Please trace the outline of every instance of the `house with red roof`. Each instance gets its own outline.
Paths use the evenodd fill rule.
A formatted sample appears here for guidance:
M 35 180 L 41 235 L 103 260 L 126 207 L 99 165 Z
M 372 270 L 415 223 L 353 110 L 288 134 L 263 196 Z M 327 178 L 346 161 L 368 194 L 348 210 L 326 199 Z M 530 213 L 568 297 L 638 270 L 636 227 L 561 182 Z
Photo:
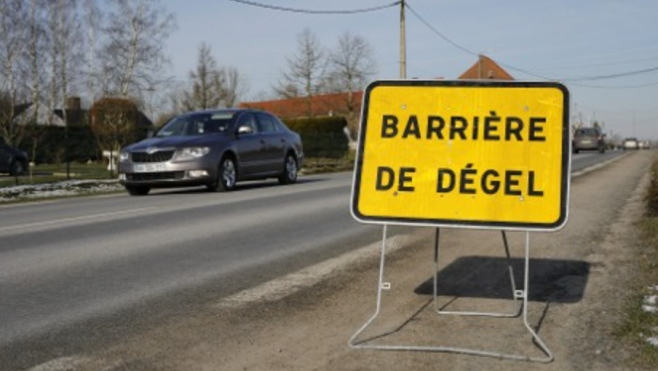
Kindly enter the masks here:
M 272 113 L 282 118 L 316 117 L 327 116 L 337 116 L 339 115 L 348 117 L 357 115 L 360 111 L 363 91 L 349 92 L 321 94 L 310 97 L 301 97 L 255 102 L 243 102 L 238 106 L 245 108 L 261 109 Z
M 512 76 L 500 66 L 490 58 L 483 55 L 479 55 L 478 61 L 471 67 L 458 77 L 459 80 L 484 80 L 488 79 L 499 80 L 515 80 Z

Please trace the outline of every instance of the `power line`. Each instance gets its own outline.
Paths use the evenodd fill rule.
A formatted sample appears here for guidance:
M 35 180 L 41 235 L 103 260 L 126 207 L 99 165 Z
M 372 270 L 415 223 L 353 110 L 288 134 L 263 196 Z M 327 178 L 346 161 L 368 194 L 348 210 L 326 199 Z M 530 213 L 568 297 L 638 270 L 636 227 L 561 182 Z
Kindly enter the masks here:
M 658 71 L 658 67 L 649 68 L 640 70 L 604 75 L 585 77 L 566 79 L 563 81 L 586 81 L 599 80 L 630 76 L 635 75 Z
M 290 12 L 310 14 L 353 14 L 371 12 L 381 10 L 399 5 L 401 1 L 398 1 L 384 5 L 369 8 L 365 8 L 348 10 L 319 10 L 307 9 L 284 7 L 266 4 L 245 0 L 226 0 L 230 1 L 243 4 L 267 9 Z
M 612 86 L 594 85 L 578 83 L 567 83 L 567 85 L 579 86 L 580 87 L 595 89 L 615 89 L 613 90 L 630 89 L 642 88 L 647 87 L 658 86 L 658 82 L 650 82 L 648 83 L 644 83 L 632 85 L 616 85 Z
M 455 42 L 437 30 L 430 24 L 426 21 L 409 5 L 408 1 L 405 1 L 405 5 L 408 10 L 427 27 L 432 31 L 438 36 L 453 46 L 471 55 L 478 56 L 478 54 L 466 48 Z
M 593 81 L 618 78 L 648 73 L 658 71 L 658 67 L 654 67 L 645 69 L 604 75 L 591 76 L 572 78 L 556 78 L 543 75 L 524 69 L 513 66 L 500 61 L 497 61 L 502 67 L 531 76 L 545 80 L 552 81 L 560 81 L 572 85 L 590 88 L 613 89 L 625 89 L 645 87 L 658 85 L 658 82 L 654 83 L 647 83 L 635 85 L 615 86 L 599 86 L 579 83 L 583 81 Z M 289 12 L 309 14 L 337 14 L 342 15 L 372 12 L 398 6 L 403 2 L 397 1 L 387 4 L 375 7 L 346 10 L 322 10 L 295 8 L 278 6 L 256 2 L 248 0 L 226 0 L 238 3 L 266 9 Z M 437 36 L 454 47 L 472 56 L 479 56 L 479 54 L 456 42 L 442 33 L 433 26 L 411 7 L 408 1 L 404 1 L 404 6 L 423 24 Z
M 658 71 L 658 67 L 654 67 L 640 70 L 604 75 L 593 76 L 574 78 L 554 78 L 539 74 L 498 61 L 497 62 L 502 66 L 508 69 L 546 80 L 555 81 L 567 82 L 575 86 L 579 86 L 591 88 L 602 88 L 611 89 L 618 88 L 620 89 L 644 87 L 657 85 L 658 83 L 648 83 L 635 85 L 617 86 L 597 86 L 575 83 L 581 81 L 591 81 L 617 78 L 648 73 Z M 479 54 L 459 44 L 443 34 L 435 28 L 428 22 L 424 19 L 410 6 L 408 1 L 405 1 L 405 5 L 410 12 L 422 23 L 427 27 L 435 34 L 454 47 L 470 55 L 479 56 Z

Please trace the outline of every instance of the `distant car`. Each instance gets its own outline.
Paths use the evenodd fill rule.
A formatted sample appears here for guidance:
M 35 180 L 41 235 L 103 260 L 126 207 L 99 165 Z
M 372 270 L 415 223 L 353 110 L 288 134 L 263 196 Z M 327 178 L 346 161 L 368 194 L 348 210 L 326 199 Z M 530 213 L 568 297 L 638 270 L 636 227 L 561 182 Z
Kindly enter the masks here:
M 274 115 L 264 111 L 247 109 L 222 109 L 191 112 L 173 118 L 151 137 L 122 149 L 119 156 L 119 181 L 131 195 L 146 195 L 153 188 L 205 185 L 209 191 L 231 191 L 238 181 L 272 178 L 277 178 L 282 185 L 296 182 L 304 157 L 301 138 Z
M 29 165 L 27 153 L 19 149 L 9 146 L 4 139 L 5 138 L 0 137 L 0 173 L 7 173 L 13 176 L 19 176 L 24 174 Z
M 637 139 L 632 137 L 624 139 L 622 146 L 623 150 L 634 149 L 639 149 L 639 143 Z
M 573 152 L 577 154 L 582 150 L 596 150 L 601 153 L 605 153 L 605 142 L 604 140 L 605 136 L 600 129 L 593 127 L 589 128 L 580 128 L 576 130 L 573 136 L 572 148 Z

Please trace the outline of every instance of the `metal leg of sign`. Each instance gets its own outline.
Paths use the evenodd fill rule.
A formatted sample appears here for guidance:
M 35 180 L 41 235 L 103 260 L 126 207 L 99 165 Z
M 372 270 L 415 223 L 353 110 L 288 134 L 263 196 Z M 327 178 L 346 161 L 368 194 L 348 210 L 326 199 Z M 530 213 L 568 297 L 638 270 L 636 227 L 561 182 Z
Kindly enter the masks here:
M 522 297 L 522 291 L 516 289 L 516 285 L 508 242 L 505 231 L 501 231 L 506 257 L 508 270 L 512 291 L 512 297 L 514 302 L 518 302 L 517 309 L 510 313 L 479 312 L 463 311 L 452 311 L 442 310 L 438 302 L 438 282 L 439 260 L 439 247 L 440 229 L 436 228 L 435 236 L 434 255 L 435 266 L 433 290 L 433 299 L 436 312 L 440 314 L 451 315 L 474 316 L 500 317 L 513 318 L 520 316 L 522 311 L 523 305 L 520 301 Z
M 356 331 L 348 341 L 349 347 L 355 349 L 365 349 L 391 351 L 407 351 L 440 352 L 483 356 L 504 359 L 550 363 L 554 358 L 552 353 L 538 335 L 528 321 L 527 310 L 529 279 L 529 231 L 526 235 L 524 283 L 524 290 L 515 290 L 515 298 L 522 298 L 523 302 L 522 308 L 524 325 L 532 337 L 536 345 L 545 353 L 546 357 L 530 357 L 525 355 L 511 354 L 466 348 L 462 348 L 446 346 L 390 345 L 369 344 L 372 339 L 385 337 L 387 334 L 377 336 L 362 340 L 357 340 L 360 335 L 366 330 L 379 315 L 381 307 L 382 291 L 389 288 L 389 284 L 384 282 L 384 274 L 386 241 L 387 225 L 383 226 L 383 238 L 381 247 L 380 268 L 377 292 L 376 307 L 375 313 L 371 316 L 369 320 Z
M 536 345 L 540 347 L 547 357 L 539 358 L 529 358 L 530 361 L 545 362 L 551 362 L 554 358 L 552 353 L 536 332 L 534 328 L 528 323 L 528 301 L 530 268 L 529 259 L 530 251 L 529 253 L 530 239 L 530 232 L 526 231 L 525 251 L 524 274 L 524 290 L 522 290 L 523 300 L 523 319 L 524 325 L 529 332 L 531 334 Z
M 376 345 L 370 345 L 366 343 L 368 340 L 357 342 L 356 340 L 361 333 L 376 319 L 379 314 L 381 307 L 382 290 L 384 289 L 384 275 L 385 255 L 387 227 L 386 223 L 383 227 L 383 233 L 381 249 L 380 263 L 380 267 L 376 303 L 376 308 L 375 312 L 367 322 L 349 339 L 348 344 L 350 348 L 359 349 L 386 349 Z

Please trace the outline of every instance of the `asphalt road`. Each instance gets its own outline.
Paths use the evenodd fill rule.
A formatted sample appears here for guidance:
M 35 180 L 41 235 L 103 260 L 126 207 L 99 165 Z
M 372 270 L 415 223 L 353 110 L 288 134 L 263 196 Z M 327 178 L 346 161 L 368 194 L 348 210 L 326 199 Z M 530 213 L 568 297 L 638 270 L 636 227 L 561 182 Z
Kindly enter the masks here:
M 293 186 L 279 186 L 274 182 L 244 184 L 232 193 L 210 194 L 200 190 L 157 191 L 146 197 L 119 195 L 60 200 L 0 207 L 0 369 L 25 369 L 64 354 L 102 347 L 128 334 L 157 324 L 159 320 L 177 315 L 198 304 L 213 301 L 381 239 L 381 227 L 359 224 L 349 214 L 351 173 L 304 177 Z M 609 152 L 603 155 L 595 153 L 573 155 L 572 172 L 620 156 L 622 152 Z M 389 228 L 389 234 L 413 233 L 412 227 Z

